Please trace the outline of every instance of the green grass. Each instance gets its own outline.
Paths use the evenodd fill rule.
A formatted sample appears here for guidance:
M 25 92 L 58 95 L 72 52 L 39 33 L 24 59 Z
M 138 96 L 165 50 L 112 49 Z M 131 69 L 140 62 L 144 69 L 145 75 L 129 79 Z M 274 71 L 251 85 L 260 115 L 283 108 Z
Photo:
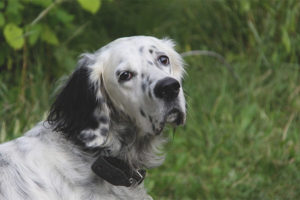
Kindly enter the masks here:
M 53 84 L 50 84 L 45 75 L 41 70 L 41 66 L 35 66 L 34 70 L 28 74 L 28 78 L 25 82 L 24 89 L 24 96 L 21 95 L 22 91 L 20 81 L 21 77 L 20 73 L 11 74 L 8 72 L 5 74 L 1 74 L 0 79 L 0 142 L 12 139 L 19 136 L 26 131 L 33 127 L 37 123 L 45 118 L 50 104 L 50 97 L 52 92 L 54 88 Z M 15 74 L 18 74 L 16 77 Z
M 299 66 L 295 65 L 278 64 L 268 68 L 254 59 L 241 58 L 232 64 L 241 81 L 236 80 L 228 70 L 211 58 L 203 57 L 195 57 L 187 59 L 187 74 L 184 84 L 188 106 L 188 113 L 187 124 L 183 127 L 179 128 L 173 133 L 169 133 L 171 140 L 166 149 L 167 155 L 165 163 L 160 167 L 148 171 L 146 186 L 150 194 L 156 199 L 162 200 L 167 199 L 193 200 L 198 199 L 262 199 L 266 200 L 283 199 L 300 199 L 300 135 L 300 112 L 300 77 Z M 55 86 L 45 79 L 43 73 L 38 70 L 30 74 L 26 84 L 25 97 L 20 99 L 18 82 L 10 84 L 2 77 L 0 84 L 0 103 L 1 107 L 0 124 L 0 137 L 2 141 L 11 139 L 16 137 L 33 126 L 43 118 L 45 118 Z

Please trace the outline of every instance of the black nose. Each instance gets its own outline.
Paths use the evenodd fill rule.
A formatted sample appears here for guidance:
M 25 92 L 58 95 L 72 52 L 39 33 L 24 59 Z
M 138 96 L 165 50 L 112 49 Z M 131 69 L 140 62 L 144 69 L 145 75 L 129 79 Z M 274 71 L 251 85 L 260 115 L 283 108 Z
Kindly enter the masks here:
M 174 99 L 178 96 L 180 87 L 180 84 L 176 79 L 168 77 L 158 81 L 154 89 L 154 93 L 156 97 L 160 98 L 167 101 L 170 101 Z

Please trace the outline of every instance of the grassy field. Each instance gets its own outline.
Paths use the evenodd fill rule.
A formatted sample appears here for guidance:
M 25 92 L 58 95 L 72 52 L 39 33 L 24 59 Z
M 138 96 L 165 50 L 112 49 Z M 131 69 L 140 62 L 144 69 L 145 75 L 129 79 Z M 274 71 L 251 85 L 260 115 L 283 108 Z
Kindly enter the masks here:
M 167 157 L 163 166 L 149 171 L 146 186 L 151 195 L 156 199 L 282 199 L 300 199 L 300 194 L 300 155 L 300 113 L 300 81 L 299 66 L 280 64 L 270 67 L 259 66 L 255 61 L 246 59 L 232 63 L 239 80 L 235 79 L 232 73 L 212 58 L 204 57 L 191 57 L 187 59 L 187 73 L 184 84 L 188 106 L 188 115 L 187 124 L 175 131 L 169 130 L 170 143 L 166 147 Z M 24 131 L 29 129 L 42 118 L 46 116 L 51 98 L 55 92 L 56 85 L 51 85 L 39 75 L 39 66 L 28 81 L 23 99 L 19 94 L 20 88 L 10 86 L 1 82 L 0 96 L 2 108 L 0 117 L 1 125 L 1 142 L 17 137 Z

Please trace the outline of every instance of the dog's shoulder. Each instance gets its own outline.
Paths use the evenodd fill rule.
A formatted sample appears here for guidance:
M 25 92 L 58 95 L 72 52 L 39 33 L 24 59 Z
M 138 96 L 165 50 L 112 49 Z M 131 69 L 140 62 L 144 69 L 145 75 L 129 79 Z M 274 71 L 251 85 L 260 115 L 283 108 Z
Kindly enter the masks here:
M 90 168 L 93 158 L 83 153 L 70 141 L 65 138 L 58 132 L 52 131 L 45 122 L 41 122 L 23 135 L 23 136 L 11 141 L 4 143 L 0 145 L 0 199 L 10 200 L 33 199 L 31 200 L 40 199 L 46 200 L 61 199 L 70 199 L 74 200 L 81 199 L 88 199 L 92 200 L 103 199 L 152 199 L 146 193 L 143 186 L 132 188 L 110 186 L 110 184 L 95 176 Z

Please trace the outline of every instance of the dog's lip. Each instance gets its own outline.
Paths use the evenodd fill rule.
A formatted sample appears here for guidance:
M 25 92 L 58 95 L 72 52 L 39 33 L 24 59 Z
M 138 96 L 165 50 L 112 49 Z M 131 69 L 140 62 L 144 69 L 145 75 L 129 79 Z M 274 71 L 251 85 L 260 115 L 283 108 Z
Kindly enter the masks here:
M 162 132 L 164 128 L 164 123 L 160 128 L 156 130 L 156 135 L 158 135 Z
M 159 129 L 158 127 L 155 131 L 156 135 L 159 135 L 163 130 L 166 124 L 171 124 L 172 126 L 176 126 L 183 125 L 185 122 L 185 115 L 181 110 L 177 108 L 173 108 L 165 115 L 164 119 L 160 124 Z
M 184 123 L 184 114 L 181 110 L 177 108 L 174 108 L 170 110 L 167 114 L 165 118 L 165 122 L 168 123 L 175 125 L 180 125 Z

